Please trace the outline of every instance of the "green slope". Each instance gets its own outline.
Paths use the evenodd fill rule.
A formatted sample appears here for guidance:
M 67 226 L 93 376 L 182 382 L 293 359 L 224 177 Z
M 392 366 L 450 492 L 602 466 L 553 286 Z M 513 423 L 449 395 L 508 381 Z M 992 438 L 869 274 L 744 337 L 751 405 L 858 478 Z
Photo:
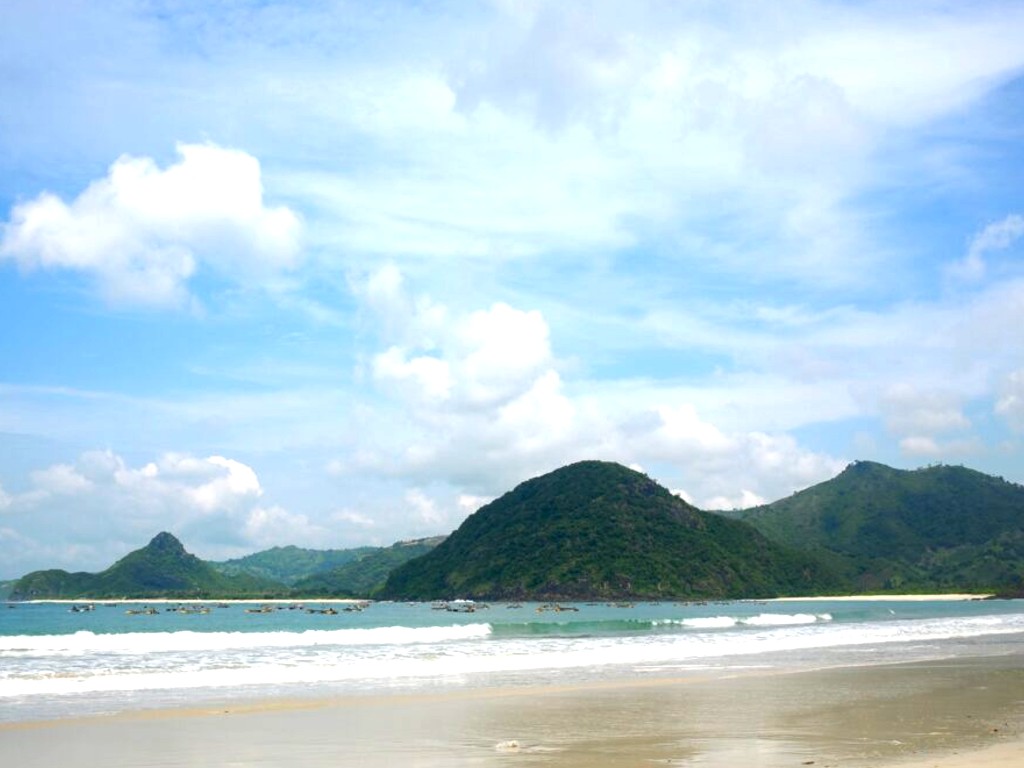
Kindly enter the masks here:
M 1024 487 L 962 467 L 938 466 L 911 471 L 897 470 L 874 462 L 855 462 L 835 478 L 768 505 L 734 513 L 737 518 L 750 523 L 775 542 L 838 554 L 855 589 L 932 590 L 989 590 L 1020 586 L 1024 567 Z
M 291 546 L 275 547 L 243 557 L 222 562 L 211 562 L 212 566 L 220 572 L 229 575 L 245 574 L 290 585 L 317 574 L 331 570 L 360 559 L 368 554 L 378 551 L 378 547 L 364 547 L 348 549 L 315 550 Z
M 296 596 L 309 597 L 331 596 L 336 597 L 371 597 L 380 591 L 390 573 L 399 566 L 432 550 L 444 540 L 444 536 L 399 542 L 387 548 L 366 548 L 357 558 L 330 570 L 301 579 L 293 585 Z
M 154 597 L 192 598 L 262 596 L 286 592 L 282 585 L 245 575 L 231 576 L 221 574 L 209 564 L 188 553 L 173 535 L 163 532 L 154 537 L 145 547 L 130 553 L 109 568 L 97 574 L 56 570 L 35 571 L 16 581 L 12 589 L 12 598 L 21 600 L 30 599 Z
M 388 579 L 382 595 L 402 599 L 472 598 L 493 599 L 720 598 L 764 597 L 782 594 L 804 594 L 838 587 L 838 581 L 821 562 L 772 543 L 748 525 L 693 508 L 644 475 L 614 463 L 589 461 L 571 465 L 524 483 L 470 516 L 447 540 L 430 553 L 397 568 Z

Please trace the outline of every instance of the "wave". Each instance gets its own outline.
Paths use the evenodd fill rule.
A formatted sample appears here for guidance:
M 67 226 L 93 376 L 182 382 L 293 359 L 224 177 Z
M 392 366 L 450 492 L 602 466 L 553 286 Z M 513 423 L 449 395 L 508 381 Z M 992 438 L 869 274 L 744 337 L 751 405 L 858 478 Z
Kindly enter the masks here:
M 827 613 L 819 614 L 777 614 L 763 613 L 756 616 L 741 619 L 740 623 L 750 626 L 764 627 L 789 626 L 812 624 L 832 621 L 832 615 Z
M 725 615 L 708 617 L 645 619 L 564 620 L 527 622 L 495 623 L 493 628 L 495 637 L 538 636 L 590 636 L 628 634 L 644 634 L 652 631 L 732 629 L 736 628 L 775 627 L 794 626 L 833 621 L 832 615 L 827 613 L 815 614 L 785 614 L 764 613 L 754 616 L 729 616 Z
M 372 628 L 261 632 L 201 632 L 189 631 L 99 634 L 84 630 L 69 635 L 15 636 L 0 636 L 0 657 L 44 654 L 49 655 L 74 655 L 94 653 L 127 654 L 245 649 L 332 646 L 384 646 L 480 640 L 492 635 L 492 627 L 487 622 L 461 625 L 418 627 L 395 626 Z
M 85 631 L 74 635 L 2 639 L 13 655 L 0 668 L 0 699 L 11 697 L 254 686 L 347 684 L 377 690 L 382 686 L 415 685 L 417 680 L 468 679 L 476 675 L 560 675 L 572 670 L 617 668 L 638 670 L 673 665 L 749 663 L 768 654 L 801 652 L 831 653 L 831 649 L 869 646 L 879 649 L 894 643 L 932 643 L 945 640 L 1024 632 L 1024 614 L 843 624 L 829 621 L 826 614 L 762 614 L 741 619 L 762 622 L 729 630 L 724 622 L 738 620 L 728 616 L 693 618 L 684 621 L 704 621 L 704 627 L 672 632 L 578 636 L 498 636 L 488 623 L 426 628 L 392 627 L 327 631 L 251 633 L 158 633 L 127 635 L 95 635 Z M 17 657 L 28 640 L 52 645 L 52 655 Z M 153 654 L 153 649 L 178 653 Z

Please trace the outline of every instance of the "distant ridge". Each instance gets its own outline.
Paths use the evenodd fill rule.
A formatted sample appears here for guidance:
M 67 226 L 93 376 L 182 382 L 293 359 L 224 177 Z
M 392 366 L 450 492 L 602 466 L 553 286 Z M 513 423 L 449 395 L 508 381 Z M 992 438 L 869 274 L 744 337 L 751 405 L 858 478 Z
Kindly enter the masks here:
M 169 532 L 160 532 L 144 547 L 128 554 L 109 568 L 97 574 L 80 572 L 74 573 L 56 569 L 33 572 L 16 581 L 11 589 L 11 598 L 16 600 L 139 597 L 196 598 L 258 596 L 281 592 L 284 588 L 279 584 L 245 575 L 230 576 L 219 573 L 212 566 L 186 551 L 180 541 Z
M 942 465 L 907 471 L 868 461 L 857 461 L 834 478 L 776 502 L 729 514 L 758 528 L 765 536 L 781 544 L 810 548 L 833 558 L 848 580 L 852 591 L 899 590 L 928 591 L 1010 591 L 1024 587 L 1024 487 L 963 467 Z
M 388 579 L 382 595 L 398 599 L 476 598 L 482 599 L 748 598 L 800 594 L 838 587 L 839 582 L 820 561 L 769 541 L 749 525 L 695 509 L 643 474 L 613 463 L 585 460 L 528 481 L 473 514 L 435 550 L 396 569 Z
M 290 586 L 303 579 L 350 563 L 379 550 L 381 548 L 368 546 L 348 549 L 336 549 L 316 550 L 289 545 L 275 547 L 228 561 L 209 563 L 219 572 L 231 575 L 243 574 L 276 581 Z
M 296 594 L 305 597 L 333 596 L 340 597 L 372 597 L 380 592 L 391 572 L 400 565 L 428 553 L 446 539 L 445 535 L 427 538 L 403 541 L 384 548 L 370 548 L 354 559 L 332 569 L 314 574 L 296 582 L 293 587 Z
M 472 515 L 450 536 L 347 550 L 303 550 L 297 547 L 279 547 L 226 563 L 208 563 L 190 554 L 172 534 L 163 532 L 101 573 L 72 573 L 57 569 L 37 571 L 3 585 L 9 599 L 305 597 L 351 596 L 420 599 L 463 597 L 491 599 L 725 598 L 866 592 L 993 592 L 1007 596 L 1024 596 L 1024 487 L 964 467 L 942 466 L 906 471 L 867 461 L 853 462 L 837 477 L 765 506 L 719 514 L 697 510 L 642 474 L 613 463 L 587 460 L 527 481 Z M 323 568 L 333 557 L 344 560 L 340 566 Z M 291 579 L 295 589 L 280 582 Z

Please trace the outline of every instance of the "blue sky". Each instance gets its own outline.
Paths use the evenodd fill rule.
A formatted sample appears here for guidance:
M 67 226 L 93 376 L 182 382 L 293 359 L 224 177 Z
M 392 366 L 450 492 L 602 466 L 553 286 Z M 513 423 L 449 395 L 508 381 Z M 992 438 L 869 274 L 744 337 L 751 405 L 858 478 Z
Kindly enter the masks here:
M 855 458 L 908 467 L 955 462 L 1024 483 L 1024 45 L 1024 2 L 698 2 L 282 3 L 66 2 L 54 7 L 9 0 L 0 14 L 0 579 L 43 567 L 98 570 L 161 530 L 173 530 L 201 557 L 224 558 L 282 544 L 339 548 L 448 532 L 475 508 L 527 478 L 578 459 L 601 458 L 636 466 L 702 508 L 748 507 L 830 478 Z

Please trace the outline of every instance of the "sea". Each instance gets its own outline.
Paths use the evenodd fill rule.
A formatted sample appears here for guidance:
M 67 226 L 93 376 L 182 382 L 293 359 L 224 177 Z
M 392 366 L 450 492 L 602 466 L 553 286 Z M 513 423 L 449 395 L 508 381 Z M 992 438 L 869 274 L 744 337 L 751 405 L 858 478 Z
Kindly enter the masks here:
M 615 680 L 866 665 L 1024 652 L 1024 600 L 888 600 L 865 599 L 708 602 L 492 603 L 305 602 L 301 603 L 44 602 L 0 604 L 0 722 L 19 722 L 278 698 L 340 697 L 394 693 L 435 693 L 478 687 L 569 685 Z

